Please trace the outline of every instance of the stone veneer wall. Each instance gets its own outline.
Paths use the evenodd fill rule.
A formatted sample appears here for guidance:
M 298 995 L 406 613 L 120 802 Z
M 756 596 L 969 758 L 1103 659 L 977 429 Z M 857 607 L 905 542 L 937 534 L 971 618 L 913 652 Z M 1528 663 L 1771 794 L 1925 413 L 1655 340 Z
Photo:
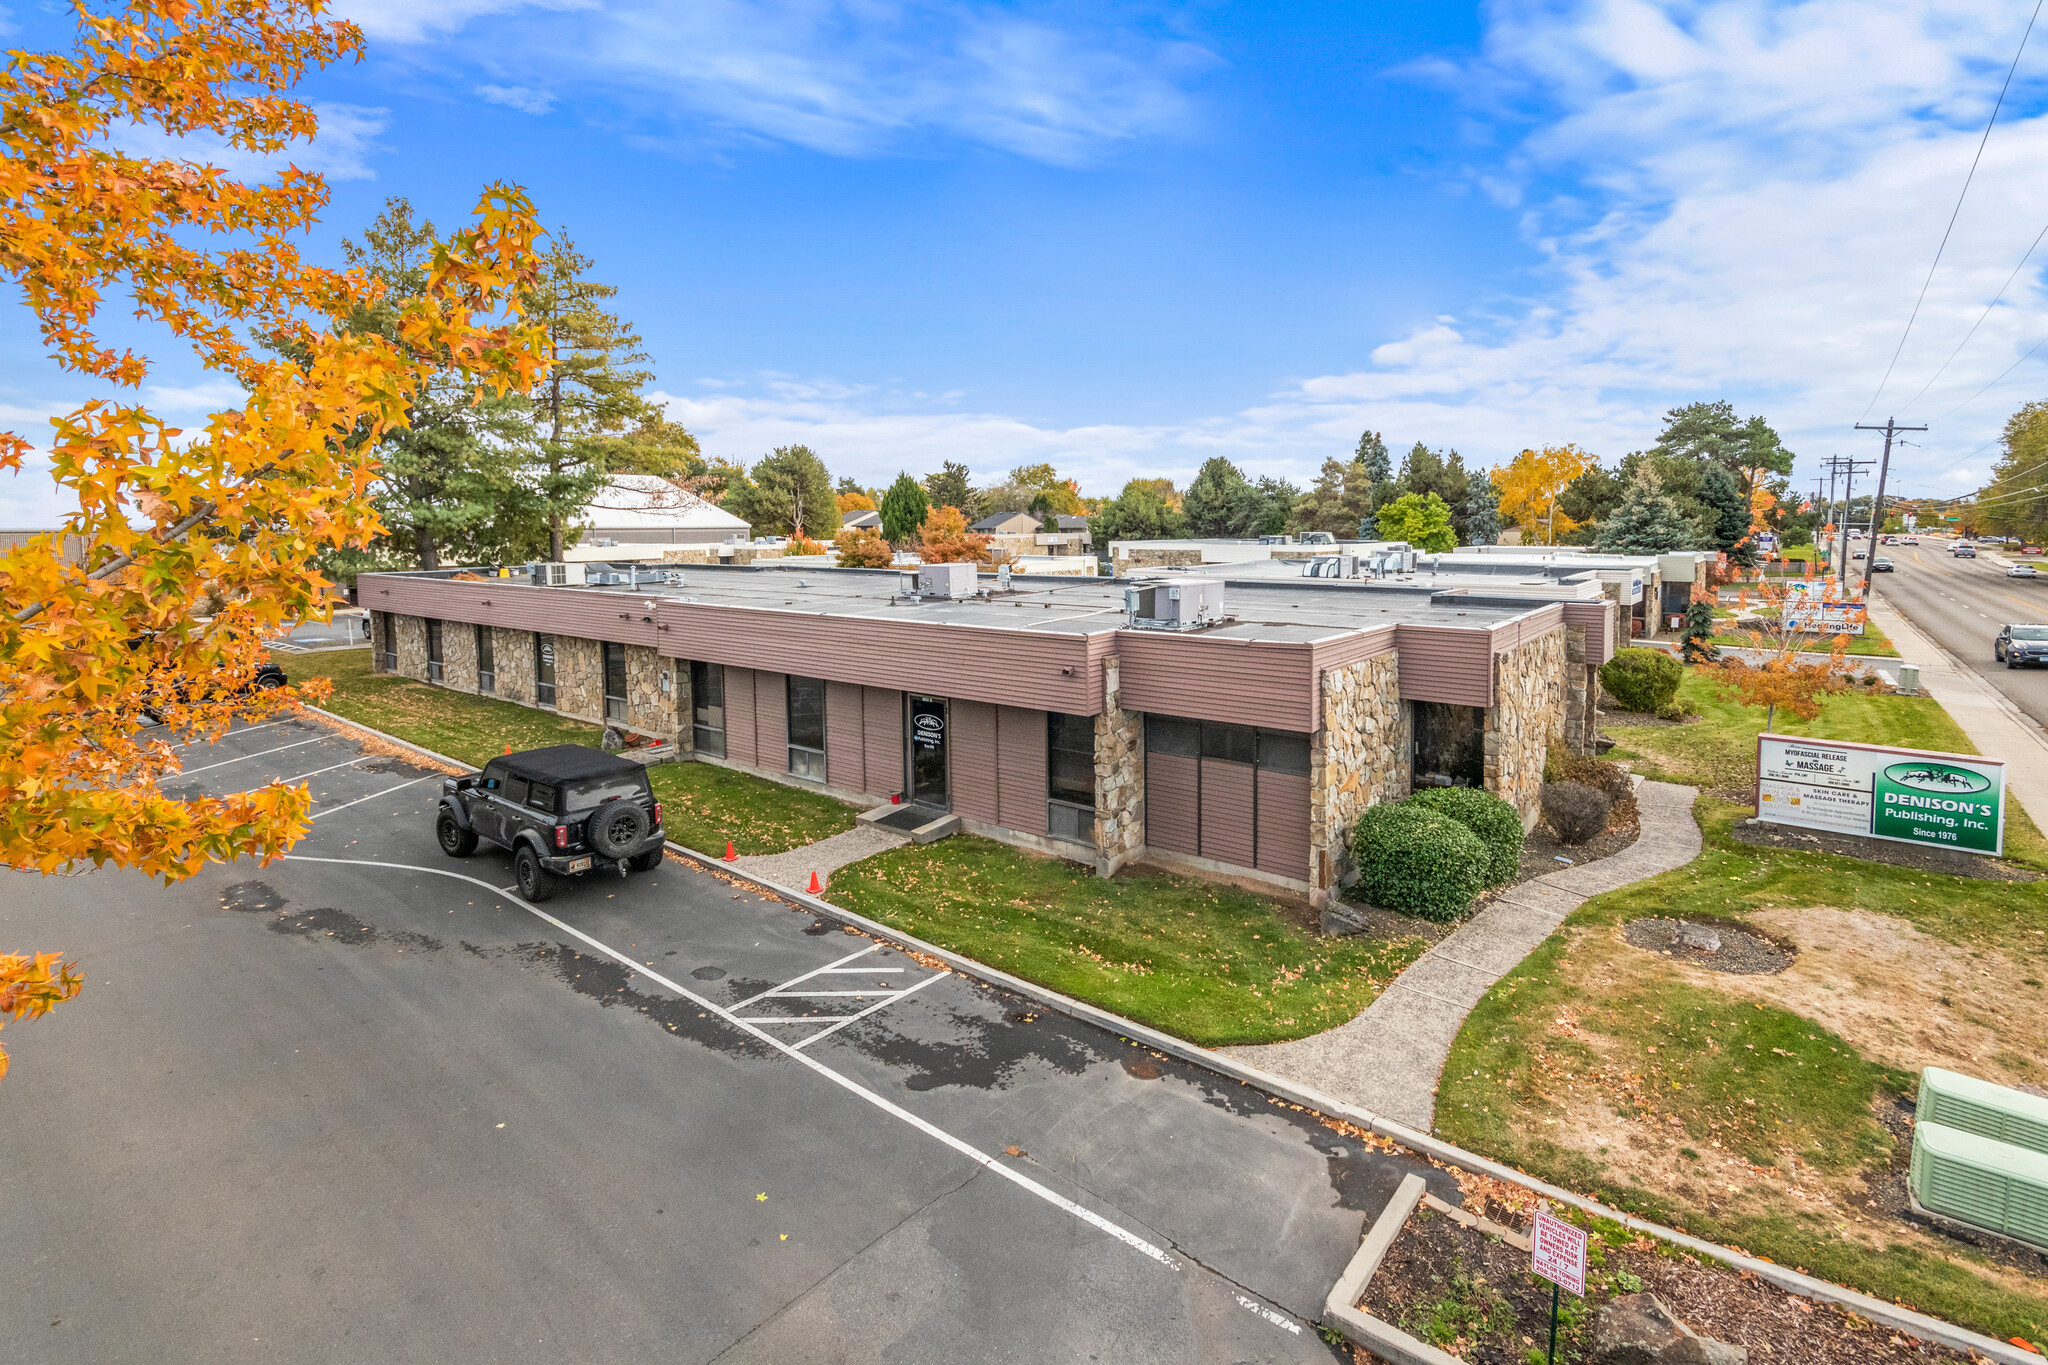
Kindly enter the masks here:
M 679 754 L 694 754 L 694 705 L 692 693 L 691 666 L 687 659 L 664 660 L 665 665 L 672 668 L 673 683 L 678 727 L 675 742 Z
M 1118 553 L 1112 565 L 1117 575 L 1123 575 L 1134 569 L 1156 567 L 1199 567 L 1202 562 L 1200 549 L 1128 549 Z
M 443 684 L 453 689 L 473 693 L 477 691 L 478 673 L 475 627 L 469 623 L 444 622 L 442 627 L 443 669 Z
M 1597 670 L 1587 662 L 1586 630 L 1582 627 L 1568 625 L 1565 629 L 1566 661 L 1565 686 L 1566 717 L 1563 736 L 1566 744 L 1576 752 L 1585 753 L 1591 750 L 1594 702 L 1597 697 Z
M 785 547 L 771 546 L 734 545 L 730 555 L 720 555 L 718 544 L 676 547 L 663 550 L 660 562 L 664 564 L 748 564 L 785 557 Z
M 397 671 L 400 675 L 422 681 L 427 679 L 427 654 L 425 620 L 416 616 L 394 613 L 397 627 L 396 634 Z
M 1311 788 L 1310 792 L 1312 899 L 1326 901 L 1351 871 L 1349 844 L 1351 827 L 1368 805 L 1405 798 L 1411 783 L 1411 711 L 1400 697 L 1397 652 L 1391 652 L 1322 673 L 1320 680 L 1320 725 L 1311 742 Z
M 629 729 L 670 738 L 677 732 L 677 714 L 673 691 L 673 668 L 651 647 L 628 644 L 625 648 L 628 705 L 627 722 Z M 663 687 L 666 671 L 669 690 Z
M 527 705 L 534 705 L 536 660 L 533 632 L 511 628 L 493 627 L 493 639 L 495 694 L 502 699 Z
M 383 622 L 388 613 L 372 609 L 366 613 L 370 634 L 372 673 L 384 673 L 383 634 Z
M 604 725 L 603 660 L 601 642 L 567 635 L 555 635 L 556 708 L 558 713 Z
M 1098 875 L 1109 876 L 1145 850 L 1143 719 L 1120 708 L 1119 664 L 1112 660 L 1104 663 L 1105 708 L 1095 719 L 1095 839 Z
M 1485 786 L 1513 804 L 1527 820 L 1536 813 L 1549 741 L 1563 737 L 1567 712 L 1567 645 L 1562 627 L 1495 657 L 1495 705 L 1485 710 Z

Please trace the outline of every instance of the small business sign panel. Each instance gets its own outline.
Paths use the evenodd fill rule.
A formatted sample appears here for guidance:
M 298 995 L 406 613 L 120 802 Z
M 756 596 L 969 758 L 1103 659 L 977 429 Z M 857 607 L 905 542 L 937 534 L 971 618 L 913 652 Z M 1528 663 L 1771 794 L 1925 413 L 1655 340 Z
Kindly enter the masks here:
M 1580 1297 L 1584 1297 L 1588 1241 L 1586 1232 L 1540 1209 L 1536 1212 L 1531 1235 L 1532 1273 Z
M 1800 632 L 1857 635 L 1864 635 L 1867 618 L 1866 608 L 1861 603 L 1828 600 L 1822 591 L 1805 584 L 1788 585 L 1787 597 L 1781 608 L 1786 630 Z
M 1757 802 L 1758 820 L 1906 843 L 1927 844 L 1994 856 L 2003 854 L 2004 800 L 2004 760 L 1764 734 L 1759 737 Z

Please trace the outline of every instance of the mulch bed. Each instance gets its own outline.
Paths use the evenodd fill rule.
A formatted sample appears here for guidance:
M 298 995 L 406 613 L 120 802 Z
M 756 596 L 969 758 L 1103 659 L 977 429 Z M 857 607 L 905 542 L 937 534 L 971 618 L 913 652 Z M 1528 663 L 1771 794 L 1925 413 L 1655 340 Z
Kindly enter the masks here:
M 1624 827 L 1609 829 L 1583 844 L 1567 845 L 1540 823 L 1527 834 L 1519 867 L 1514 881 L 1518 883 L 1552 872 L 1601 860 L 1619 853 L 1631 846 L 1641 834 L 1639 824 L 1632 821 Z M 1557 861 L 1561 856 L 1570 862 Z
M 2008 882 L 2040 881 L 2043 874 L 1996 859 L 1933 846 L 1890 842 L 1760 822 L 1753 820 L 1738 821 L 1730 831 L 1730 837 L 1748 845 L 1853 858 L 1956 876 Z M 1739 795 L 1745 803 L 1753 803 L 1754 791 L 1745 791 Z
M 1600 714 L 1598 725 L 1602 729 L 1635 727 L 1639 728 L 1672 727 L 1698 723 L 1703 717 L 1696 715 L 1677 720 L 1662 719 L 1653 713 L 1603 710 Z
M 1559 1361 L 1585 1359 L 1598 1306 L 1627 1292 L 1650 1291 L 1694 1331 L 1748 1349 L 1751 1365 L 1887 1365 L 1892 1362 L 1965 1362 L 1968 1355 L 1902 1336 L 1839 1309 L 1785 1292 L 1747 1272 L 1705 1263 L 1642 1236 L 1624 1246 L 1604 1248 L 1604 1264 L 1588 1273 L 1588 1300 L 1559 1327 Z M 1427 1341 L 1435 1324 L 1436 1345 L 1476 1365 L 1522 1365 L 1547 1344 L 1551 1287 L 1530 1274 L 1528 1253 L 1426 1209 L 1417 1209 L 1369 1283 L 1361 1308 Z M 1489 1202 L 1484 1216 L 1526 1233 L 1526 1220 Z
M 1797 951 L 1737 922 L 1718 918 L 1690 918 L 1684 923 L 1709 928 L 1719 937 L 1719 948 L 1711 951 L 1692 945 L 1680 946 L 1675 941 L 1681 921 L 1663 917 L 1646 917 L 1629 922 L 1623 929 L 1624 940 L 1633 946 L 1688 962 L 1703 969 L 1732 974 L 1776 974 L 1790 966 Z

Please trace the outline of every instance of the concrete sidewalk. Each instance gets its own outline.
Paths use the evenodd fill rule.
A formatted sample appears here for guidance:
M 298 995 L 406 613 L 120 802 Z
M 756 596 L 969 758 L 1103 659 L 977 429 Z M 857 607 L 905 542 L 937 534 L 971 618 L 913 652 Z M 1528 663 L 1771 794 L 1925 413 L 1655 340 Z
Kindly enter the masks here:
M 1871 617 L 1892 638 L 1904 662 L 1919 667 L 1922 687 L 1929 691 L 1984 756 L 2006 759 L 2006 789 L 2039 827 L 2048 828 L 2048 734 L 2006 697 L 1919 630 L 1903 614 L 1879 597 L 1868 603 Z
M 911 842 L 906 836 L 871 824 L 863 824 L 853 829 L 784 853 L 740 857 L 733 865 L 751 874 L 788 887 L 807 888 L 811 872 L 819 873 L 822 885 L 839 868 Z
M 1421 1130 L 1432 1131 L 1437 1088 L 1446 1057 L 1468 1013 L 1494 984 L 1545 940 L 1584 900 L 1691 862 L 1703 845 L 1692 811 L 1695 787 L 1646 781 L 1637 786 L 1642 833 L 1629 848 L 1611 858 L 1550 873 L 1507 888 L 1462 927 L 1430 949 L 1395 980 L 1366 1011 L 1333 1030 L 1288 1043 L 1222 1049 L 1239 1060 Z

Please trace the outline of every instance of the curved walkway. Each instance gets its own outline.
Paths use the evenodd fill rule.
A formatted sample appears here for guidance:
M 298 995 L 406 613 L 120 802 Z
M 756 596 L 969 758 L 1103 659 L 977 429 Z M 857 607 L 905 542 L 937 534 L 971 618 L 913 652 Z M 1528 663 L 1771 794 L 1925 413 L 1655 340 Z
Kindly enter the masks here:
M 1611 858 L 1554 872 L 1509 887 L 1459 929 L 1435 945 L 1397 978 L 1370 1007 L 1347 1023 L 1317 1035 L 1287 1043 L 1222 1049 L 1235 1058 L 1418 1129 L 1432 1132 L 1436 1092 L 1443 1065 L 1467 1014 L 1494 984 L 1554 932 L 1563 919 L 1587 899 L 1684 865 L 1698 856 L 1703 842 L 1692 812 L 1696 788 L 1646 780 L 1637 786 L 1642 831 L 1634 844 Z

